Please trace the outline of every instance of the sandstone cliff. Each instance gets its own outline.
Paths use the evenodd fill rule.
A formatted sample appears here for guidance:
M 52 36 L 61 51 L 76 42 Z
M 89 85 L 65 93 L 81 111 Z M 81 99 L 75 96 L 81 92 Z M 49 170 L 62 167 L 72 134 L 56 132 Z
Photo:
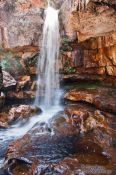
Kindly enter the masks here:
M 104 76 L 111 79 L 116 76 L 116 0 L 94 0 L 86 1 L 87 3 L 85 5 L 85 1 L 73 0 L 63 0 L 57 1 L 51 0 L 51 4 L 60 10 L 60 14 L 61 32 L 62 47 L 68 45 L 68 49 L 63 50 L 63 54 L 61 54 L 61 66 L 63 69 L 65 64 L 68 60 L 69 64 L 68 66 L 74 68 L 74 73 L 79 74 L 93 76 L 93 75 Z M 42 36 L 41 37 L 44 18 L 44 10 L 48 4 L 46 0 L 22 0 L 15 1 L 11 0 L 2 0 L 0 3 L 0 43 L 1 47 L 13 49 L 17 47 L 22 49 L 25 54 L 25 50 L 23 46 L 38 46 L 40 45 Z

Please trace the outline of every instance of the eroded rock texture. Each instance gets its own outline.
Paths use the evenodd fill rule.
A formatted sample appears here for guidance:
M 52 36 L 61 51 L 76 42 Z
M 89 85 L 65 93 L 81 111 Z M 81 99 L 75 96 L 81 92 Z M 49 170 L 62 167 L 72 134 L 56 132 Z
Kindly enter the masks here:
M 116 113 L 116 102 L 115 98 L 116 96 L 115 89 L 113 90 L 114 89 L 97 88 L 99 89 L 94 90 L 96 89 L 82 90 L 76 90 L 78 89 L 72 90 L 70 91 L 65 94 L 65 99 L 70 100 L 76 102 L 82 101 L 83 102 L 87 102 L 87 103 L 95 105 L 96 108 L 99 109 L 112 112 Z
M 67 41 L 65 37 L 63 40 L 63 44 L 65 52 L 62 55 L 62 61 L 64 65 L 66 64 L 66 60 L 68 60 L 70 67 L 76 67 L 75 73 L 76 72 L 79 74 L 86 74 L 90 75 L 111 76 L 116 76 L 116 22 L 116 1 L 90 0 L 87 6 L 83 10 L 82 5 L 79 11 L 78 1 L 76 1 L 72 4 L 67 1 L 63 7 L 61 12 L 62 16 L 64 31 L 67 37 Z M 70 46 L 66 47 L 70 42 L 74 44 L 73 45 L 69 47 Z M 64 17 L 67 16 L 67 18 Z M 69 6 L 70 3 L 70 8 Z
M 68 59 L 70 67 L 75 67 L 76 69 L 72 72 L 85 76 L 85 74 L 92 75 L 104 76 L 111 77 L 116 76 L 116 1 L 102 0 L 94 0 L 86 1 L 88 3 L 78 3 L 85 1 L 72 0 L 66 0 L 55 1 L 50 1 L 51 5 L 60 10 L 59 14 L 60 18 L 60 27 L 62 42 L 63 52 L 60 57 L 61 63 L 61 68 L 63 68 Z M 0 45 L 6 48 L 16 48 L 18 45 L 18 49 L 23 48 L 20 51 L 15 49 L 15 53 L 19 53 L 23 52 L 25 58 L 26 55 L 23 46 L 31 46 L 35 47 L 40 45 L 42 36 L 42 31 L 44 19 L 44 11 L 47 5 L 47 1 L 37 0 L 10 1 L 6 1 L 2 0 L 0 3 Z M 34 73 L 35 71 L 33 67 L 29 67 L 29 71 Z M 68 48 L 65 48 L 65 45 L 68 45 Z M 70 70 L 66 70 L 70 72 Z
M 8 128 L 10 124 L 13 124 L 11 123 L 18 120 L 29 119 L 29 117 L 31 117 L 37 115 L 41 113 L 41 109 L 39 108 L 28 105 L 21 105 L 19 106 L 13 107 L 10 109 L 8 110 L 7 108 L 7 111 L 3 112 L 0 113 L 0 129 L 3 128 Z
M 43 11 L 41 8 L 43 7 L 45 3 L 44 1 L 36 0 L 37 1 L 33 0 L 26 1 L 28 0 L 20 1 L 22 0 L 14 1 L 10 0 L 10 1 L 5 0 L 4 2 L 4 0 L 0 2 L 0 44 L 4 46 L 6 48 L 12 48 L 17 46 L 21 46 L 35 44 L 35 43 L 38 44 L 38 39 L 40 38 L 42 25 L 43 23 L 42 15 Z
M 56 175 L 57 174 L 62 175 L 67 174 L 65 175 L 76 174 L 81 164 L 86 163 L 89 165 L 92 164 L 92 165 L 97 164 L 97 167 L 102 166 L 107 167 L 103 169 L 108 171 L 107 166 L 110 163 L 112 154 L 109 149 L 111 140 L 111 134 L 108 126 L 108 122 L 103 114 L 98 110 L 94 111 L 94 109 L 89 108 L 83 109 L 83 106 L 76 106 L 69 106 L 65 109 L 65 113 L 60 111 L 51 121 L 51 129 L 47 124 L 43 123 L 39 123 L 34 126 L 24 137 L 13 142 L 9 146 L 6 154 L 5 165 L 6 172 L 12 173 L 14 175 L 19 175 L 22 173 L 26 175 L 37 174 L 47 174 L 47 173 Z M 86 138 L 84 135 L 81 137 L 76 137 L 80 133 L 85 133 Z M 95 173 L 96 175 L 98 174 L 98 170 L 96 168 Z M 85 172 L 88 170 L 84 170 Z
M 13 48 L 19 46 L 32 45 L 36 45 L 38 46 L 41 39 L 42 30 L 44 15 L 44 9 L 46 8 L 47 4 L 47 0 L 17 0 L 4 0 L 0 1 L 0 45 L 1 45 L 6 48 Z M 63 1 L 64 0 L 59 0 L 61 1 L 51 1 L 51 4 L 57 8 L 59 8 L 61 5 Z

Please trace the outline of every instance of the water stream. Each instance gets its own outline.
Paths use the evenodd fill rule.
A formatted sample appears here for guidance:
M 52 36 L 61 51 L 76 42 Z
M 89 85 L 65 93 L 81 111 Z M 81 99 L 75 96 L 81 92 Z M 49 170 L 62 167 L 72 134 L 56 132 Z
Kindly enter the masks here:
M 41 122 L 48 122 L 49 119 L 54 116 L 57 112 L 61 110 L 61 108 L 59 104 L 60 93 L 59 82 L 59 63 L 58 59 L 59 55 L 59 43 L 60 41 L 59 26 L 58 11 L 51 7 L 49 5 L 48 7 L 45 11 L 46 14 L 45 21 L 43 29 L 43 38 L 41 51 L 40 56 L 38 59 L 38 73 L 37 88 L 36 97 L 34 105 L 39 106 L 42 108 L 43 112 L 41 115 L 33 117 L 30 119 L 25 123 L 20 122 L 13 125 L 8 129 L 0 132 L 0 137 L 2 148 L 5 151 L 6 147 L 11 141 L 21 137 L 27 133 L 36 123 Z M 1 154 L 0 156 L 0 164 L 2 165 L 4 160 Z M 6 145 L 5 147 L 3 146 Z
M 44 108 L 48 108 L 55 105 L 58 100 L 57 98 L 56 100 L 56 93 L 59 92 L 59 63 L 58 59 L 59 55 L 59 46 L 60 38 L 59 29 L 58 10 L 56 10 L 53 8 L 49 6 L 46 10 L 46 15 L 43 32 L 43 36 L 42 47 L 39 60 L 38 63 L 38 73 L 37 90 L 36 94 L 35 105 L 39 106 L 43 104 Z

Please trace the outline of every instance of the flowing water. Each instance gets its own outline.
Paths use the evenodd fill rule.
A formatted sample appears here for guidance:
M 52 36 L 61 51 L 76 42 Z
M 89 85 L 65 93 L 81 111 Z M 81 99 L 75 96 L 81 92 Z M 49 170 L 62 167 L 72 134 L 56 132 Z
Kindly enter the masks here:
M 48 122 L 48 120 L 56 114 L 61 108 L 59 105 L 60 92 L 59 85 L 59 64 L 58 66 L 59 46 L 60 39 L 59 30 L 59 26 L 58 11 L 53 8 L 49 6 L 48 7 L 45 12 L 46 16 L 43 31 L 43 36 L 42 47 L 38 63 L 38 72 L 37 89 L 35 103 L 36 106 L 41 106 L 43 110 L 42 114 L 38 116 L 36 116 L 31 119 L 26 123 L 22 125 L 22 123 L 15 124 L 11 126 L 8 130 L 4 130 L 4 132 L 0 131 L 0 138 L 3 152 L 5 150 L 8 144 L 9 143 L 13 140 L 23 136 L 24 135 L 38 122 Z M 2 165 L 4 159 L 3 158 L 1 154 L 0 156 L 0 164 Z
M 80 155 L 80 163 L 83 163 L 83 155 L 84 157 L 84 165 L 82 164 L 81 167 L 88 174 L 101 174 L 101 171 L 106 173 L 106 172 L 110 173 L 112 171 L 105 169 L 103 167 L 96 165 L 96 161 L 98 163 L 99 159 L 103 164 L 106 160 L 105 158 L 104 160 L 100 157 L 94 157 L 95 161 L 95 167 L 88 164 L 88 160 L 93 163 L 93 158 L 89 154 L 85 154 L 85 151 L 80 153 L 75 151 L 80 148 L 75 145 L 77 138 L 75 134 L 70 135 L 72 131 L 70 127 L 65 122 L 65 115 L 61 114 L 55 115 L 63 109 L 59 104 L 61 92 L 59 86 L 59 59 L 58 61 L 59 53 L 59 41 L 60 43 L 59 26 L 58 13 L 59 11 L 49 6 L 46 10 L 46 16 L 43 31 L 43 36 L 42 47 L 39 59 L 38 60 L 38 77 L 37 84 L 38 86 L 36 94 L 35 105 L 40 106 L 43 110 L 43 114 L 36 116 L 34 116 L 28 120 L 20 121 L 14 124 L 9 128 L 3 131 L 2 129 L 0 132 L 0 175 L 1 173 L 4 162 L 5 153 L 8 147 L 8 144 L 15 140 L 24 136 L 27 132 L 30 133 L 31 137 L 28 141 L 26 145 L 28 149 L 24 152 L 24 156 L 33 156 L 39 159 L 40 163 L 37 171 L 39 175 L 44 166 L 46 166 L 45 162 L 51 163 L 55 163 L 64 160 L 63 167 L 61 163 L 61 165 L 58 173 L 56 171 L 52 174 L 62 174 L 63 170 L 69 170 L 68 174 L 72 174 L 71 171 L 75 174 L 81 174 L 85 175 L 85 173 L 80 171 L 80 167 L 78 163 Z M 51 174 L 52 170 L 46 169 L 47 173 Z M 79 5 L 82 2 L 84 7 L 85 1 L 84 1 L 78 1 Z M 56 120 L 52 121 L 52 117 L 55 118 L 56 116 Z M 86 4 L 88 1 L 90 0 L 86 0 Z M 90 171 L 93 167 L 92 172 Z M 67 131 L 69 132 L 67 136 Z M 31 147 L 29 146 L 31 142 Z M 78 155 L 78 160 L 76 159 Z M 15 151 L 12 153 L 15 154 Z
M 31 119 L 25 124 L 24 124 L 22 128 L 22 123 L 15 124 L 11 126 L 11 128 L 3 132 L 0 132 L 0 139 L 4 141 L 10 139 L 8 138 L 16 137 L 20 137 L 24 135 L 28 131 L 38 122 L 46 122 L 62 108 L 59 104 L 59 100 L 61 92 L 59 88 L 59 68 L 58 64 L 59 44 L 59 26 L 58 15 L 58 11 L 52 8 L 53 7 L 48 7 L 46 11 L 46 17 L 44 25 L 42 46 L 41 55 L 38 64 L 38 70 L 40 71 L 38 77 L 38 87 L 36 95 L 35 103 L 37 106 L 41 105 L 43 112 L 40 116 L 36 116 Z M 41 97 L 40 99 L 38 98 Z
M 35 105 L 42 105 L 45 107 L 43 108 L 48 108 L 56 104 L 56 94 L 59 90 L 59 63 L 58 59 L 59 53 L 59 42 L 60 40 L 59 29 L 58 10 L 56 10 L 53 8 L 49 6 L 46 11 L 46 17 L 44 25 L 43 33 L 43 37 L 42 46 L 40 57 L 38 63 L 38 77 L 37 86 L 38 88 L 36 94 Z

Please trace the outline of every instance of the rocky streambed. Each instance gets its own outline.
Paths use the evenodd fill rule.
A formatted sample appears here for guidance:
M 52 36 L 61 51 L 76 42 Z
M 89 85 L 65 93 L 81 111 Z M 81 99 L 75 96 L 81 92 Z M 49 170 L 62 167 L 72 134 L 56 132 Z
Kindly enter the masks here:
M 115 116 L 116 112 L 115 89 L 110 87 L 105 87 L 91 83 L 84 84 L 75 83 L 73 87 L 71 82 L 71 86 L 65 84 L 61 102 L 62 102 L 62 107 L 56 107 L 45 112 L 35 107 L 28 105 L 14 105 L 14 104 L 3 110 L 0 119 L 1 122 L 0 141 L 1 152 L 0 157 L 2 165 L 0 171 L 1 175 L 11 174 L 16 175 L 21 175 L 23 174 L 28 175 L 51 174 L 55 175 L 60 174 L 68 175 L 75 174 L 87 174 L 104 175 L 108 174 L 112 175 L 115 174 L 115 169 L 116 165 L 115 158 L 115 139 L 116 135 L 115 130 Z M 9 112 L 5 112 L 9 109 Z M 2 162 L 3 159 L 4 165 Z
M 0 1 L 0 59 L 1 63 L 0 70 L 0 151 L 0 175 L 53 175 L 115 175 L 116 173 L 116 111 L 116 21 L 116 0 L 93 0 L 87 1 L 86 8 L 83 1 L 75 0 L 51 0 L 52 4 L 55 8 L 60 9 L 59 17 L 60 21 L 61 43 L 59 64 L 61 76 L 61 87 L 64 93 L 62 94 L 60 106 L 56 106 L 46 111 L 41 107 L 36 107 L 32 105 L 35 98 L 37 86 L 36 82 L 37 76 L 37 62 L 40 52 L 40 45 L 42 37 L 42 28 L 44 21 L 44 11 L 47 5 L 47 0 L 18 0 L 3 1 Z M 40 95 L 43 96 L 44 92 Z

